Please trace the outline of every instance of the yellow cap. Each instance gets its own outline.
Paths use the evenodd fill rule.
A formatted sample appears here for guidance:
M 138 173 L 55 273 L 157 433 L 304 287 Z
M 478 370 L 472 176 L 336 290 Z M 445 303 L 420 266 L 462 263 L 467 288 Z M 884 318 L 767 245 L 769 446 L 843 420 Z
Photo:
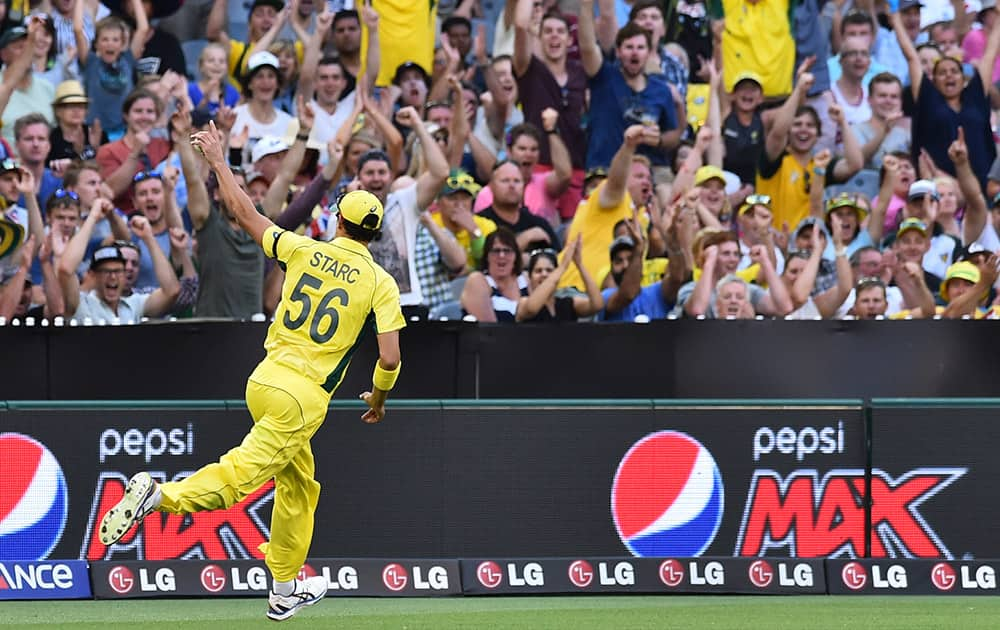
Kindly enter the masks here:
M 360 190 L 347 193 L 340 198 L 337 204 L 340 215 L 346 220 L 365 229 L 376 230 L 380 228 L 383 216 L 383 205 L 371 192 Z
M 711 179 L 719 179 L 725 186 L 726 180 L 722 169 L 712 165 L 707 165 L 699 168 L 695 174 L 695 186 L 699 186 Z
M 941 296 L 946 302 L 950 301 L 948 290 L 949 282 L 954 279 L 961 279 L 966 280 L 974 284 L 978 283 L 980 279 L 980 271 L 973 263 L 966 261 L 960 261 L 948 267 L 945 277 L 940 286 L 940 292 Z

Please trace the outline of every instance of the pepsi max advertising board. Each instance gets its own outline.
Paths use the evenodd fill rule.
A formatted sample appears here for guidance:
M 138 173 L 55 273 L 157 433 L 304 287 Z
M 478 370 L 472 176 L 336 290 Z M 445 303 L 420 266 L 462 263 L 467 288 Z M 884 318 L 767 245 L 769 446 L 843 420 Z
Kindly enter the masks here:
M 874 400 L 873 404 L 872 451 L 872 555 L 908 558 L 933 557 L 948 559 L 1000 558 L 1000 539 L 996 525 L 1000 517 L 997 499 L 997 482 L 1000 477 L 1000 425 L 997 407 L 963 405 L 958 401 L 943 405 L 921 405 L 920 401 L 895 402 Z

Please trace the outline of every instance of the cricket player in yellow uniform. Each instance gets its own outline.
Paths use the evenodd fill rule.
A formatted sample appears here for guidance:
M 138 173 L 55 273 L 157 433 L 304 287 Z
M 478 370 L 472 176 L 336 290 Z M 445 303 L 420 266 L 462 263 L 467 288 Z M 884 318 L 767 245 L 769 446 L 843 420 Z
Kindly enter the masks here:
M 249 377 L 245 398 L 255 424 L 240 445 L 181 481 L 158 484 L 145 471 L 130 478 L 123 499 L 104 515 L 99 536 L 105 545 L 113 544 L 153 510 L 180 513 L 229 508 L 272 478 L 276 481 L 270 542 L 260 546 L 273 579 L 267 616 L 275 620 L 287 619 L 303 607 L 320 601 L 327 589 L 326 577 L 318 576 L 302 580 L 295 579 L 308 553 L 320 485 L 315 479 L 310 440 L 325 419 L 330 398 L 341 381 L 363 331 L 375 328 L 380 356 L 375 367 L 372 390 L 360 396 L 370 407 L 361 418 L 368 423 L 378 422 L 385 414 L 384 403 L 401 367 L 397 332 L 405 326 L 396 283 L 372 258 L 366 244 L 377 235 L 382 223 L 383 206 L 375 196 L 365 191 L 348 192 L 340 200 L 336 237 L 330 242 L 316 241 L 279 228 L 256 210 L 251 200 L 239 187 L 223 157 L 222 138 L 213 125 L 209 131 L 194 133 L 191 142 L 204 156 L 219 179 L 222 200 L 233 211 L 239 223 L 286 272 L 281 299 L 265 341 L 266 357 Z

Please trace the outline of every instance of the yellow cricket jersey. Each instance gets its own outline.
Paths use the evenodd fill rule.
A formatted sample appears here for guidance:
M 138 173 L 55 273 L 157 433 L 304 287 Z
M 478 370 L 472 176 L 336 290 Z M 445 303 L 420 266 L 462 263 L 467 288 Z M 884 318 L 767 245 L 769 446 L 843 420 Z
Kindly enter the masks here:
M 810 175 L 814 167 L 812 159 L 803 167 L 791 153 L 784 152 L 777 163 L 777 167 L 771 172 L 762 167 L 756 178 L 756 190 L 758 194 L 770 196 L 773 215 L 773 225 L 779 232 L 786 223 L 789 230 L 794 231 L 802 219 L 809 215 L 810 206 L 809 201 Z M 773 168 L 775 163 L 765 165 L 768 169 Z M 767 162 L 766 154 L 761 160 Z
M 381 61 L 376 86 L 387 86 L 391 84 L 398 66 L 405 62 L 410 61 L 417 63 L 430 75 L 433 69 L 434 45 L 437 33 L 437 2 L 416 2 L 412 0 L 372 0 L 371 6 L 379 15 L 378 35 L 380 46 Z M 368 51 L 368 30 L 362 19 L 362 34 L 361 51 Z M 367 54 L 363 54 L 359 77 L 366 72 Z
M 263 234 L 264 253 L 284 265 L 286 276 L 282 289 L 282 297 L 264 343 L 268 359 L 293 370 L 332 394 L 340 383 L 363 332 L 372 329 L 379 334 L 401 329 L 406 325 L 401 310 L 398 286 L 388 273 L 376 264 L 365 244 L 343 237 L 327 242 L 317 241 L 271 225 Z
M 475 243 L 470 233 L 466 230 L 462 230 L 458 233 L 453 233 L 458 243 L 465 249 L 468 259 L 467 267 L 471 270 L 475 270 L 479 269 L 479 265 L 483 254 L 482 249 L 483 241 L 478 242 L 478 248 L 474 247 Z M 473 221 L 482 234 L 481 240 L 483 239 L 497 229 L 497 225 L 491 219 L 473 214 Z M 447 229 L 440 212 L 436 212 L 431 216 L 438 225 Z

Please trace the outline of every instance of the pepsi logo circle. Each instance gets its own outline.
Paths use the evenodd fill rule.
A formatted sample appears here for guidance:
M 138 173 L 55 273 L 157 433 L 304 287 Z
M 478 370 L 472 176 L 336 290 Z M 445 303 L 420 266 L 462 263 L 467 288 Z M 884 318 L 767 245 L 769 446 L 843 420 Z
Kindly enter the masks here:
M 632 554 L 639 557 L 676 556 L 683 557 L 700 556 L 710 547 L 721 525 L 724 501 L 724 490 L 720 471 L 711 453 L 698 441 L 685 433 L 668 430 L 647 435 L 634 444 L 622 458 L 614 477 L 611 494 L 612 517 L 619 537 Z
M 112 568 L 108 575 L 108 582 L 110 587 L 118 594 L 126 594 L 131 591 L 135 583 L 135 579 L 133 574 L 127 567 L 121 566 L 117 566 Z
M 212 593 L 217 593 L 224 589 L 226 582 L 226 576 L 223 569 L 216 565 L 212 564 L 203 568 L 200 574 L 200 580 L 203 587 L 208 591 Z
M 492 589 L 496 588 L 502 584 L 503 574 L 501 567 L 496 562 L 490 561 L 484 561 L 477 566 L 476 573 L 477 579 L 484 587 Z
M 569 565 L 568 570 L 568 576 L 571 582 L 578 588 L 584 588 L 590 585 L 594 576 L 593 566 L 588 562 L 584 560 L 576 560 Z
M 390 590 L 396 592 L 403 590 L 408 585 L 408 574 L 405 568 L 401 565 L 397 563 L 392 563 L 384 567 L 382 574 L 383 584 Z
M 863 565 L 857 562 L 848 562 L 842 569 L 841 575 L 843 583 L 852 590 L 860 590 L 864 588 L 868 579 L 867 572 Z
M 64 473 L 55 457 L 47 447 L 29 436 L 17 433 L 0 433 L 0 469 L 4 482 L 0 487 L 0 558 L 7 560 L 39 560 L 47 558 L 62 536 L 68 514 L 68 492 Z
M 957 582 L 957 576 L 953 567 L 949 564 L 941 561 L 933 566 L 931 572 L 931 581 L 935 587 L 942 591 L 948 591 L 952 589 Z
M 685 575 L 683 564 L 676 560 L 669 559 L 662 562 L 659 567 L 659 576 L 661 581 L 668 587 L 677 587 L 683 583 Z
M 752 584 L 759 588 L 766 588 L 772 582 L 774 574 L 772 568 L 768 562 L 764 560 L 757 560 L 752 563 L 748 570 L 748 576 Z

